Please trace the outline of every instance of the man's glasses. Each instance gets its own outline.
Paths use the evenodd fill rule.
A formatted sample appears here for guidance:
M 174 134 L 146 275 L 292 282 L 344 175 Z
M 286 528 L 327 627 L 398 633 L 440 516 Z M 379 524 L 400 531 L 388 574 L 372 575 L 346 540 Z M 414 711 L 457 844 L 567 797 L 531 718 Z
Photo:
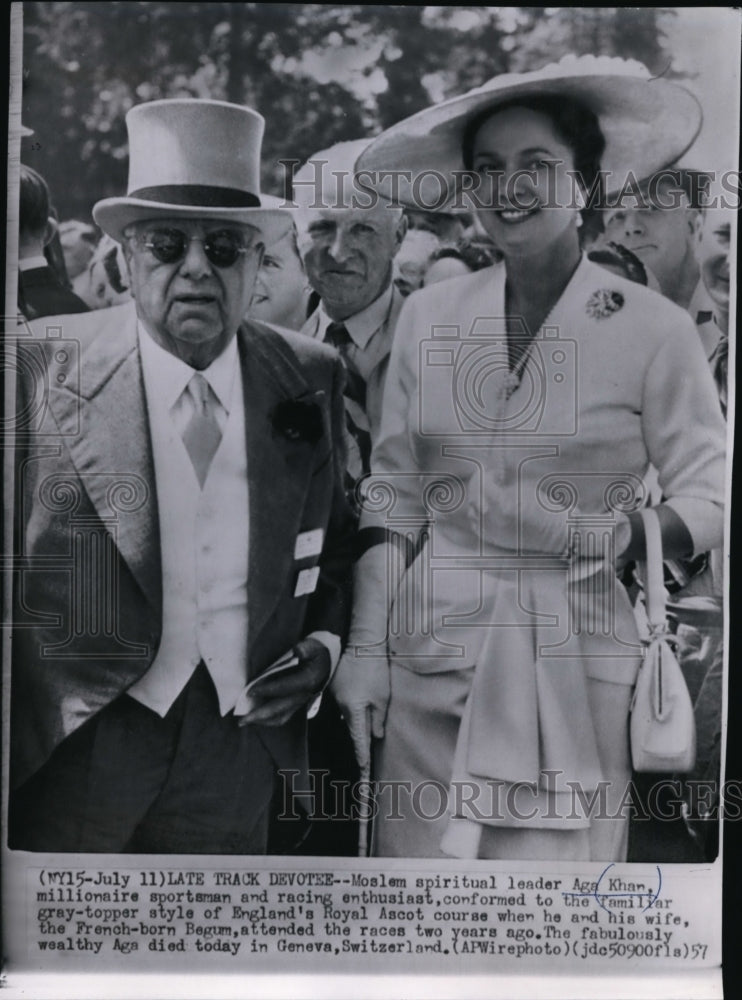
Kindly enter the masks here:
M 143 232 L 134 234 L 132 238 L 142 247 L 147 248 L 160 263 L 173 264 L 185 258 L 190 241 L 201 242 L 205 254 L 210 263 L 223 270 L 234 265 L 241 256 L 257 248 L 258 231 L 244 233 L 229 229 L 214 231 L 203 237 L 191 236 L 181 230 L 167 227 L 147 230 Z

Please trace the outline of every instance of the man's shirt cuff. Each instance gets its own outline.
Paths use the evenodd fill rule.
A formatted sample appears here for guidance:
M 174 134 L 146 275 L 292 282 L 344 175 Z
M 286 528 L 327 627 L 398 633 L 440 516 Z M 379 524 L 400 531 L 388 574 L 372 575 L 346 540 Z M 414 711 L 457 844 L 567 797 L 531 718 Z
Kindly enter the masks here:
M 309 634 L 308 638 L 315 638 L 326 647 L 330 655 L 330 673 L 324 686 L 307 708 L 307 718 L 311 719 L 318 713 L 324 691 L 329 684 L 333 677 L 339 661 L 341 652 L 341 640 L 336 634 L 325 631 L 316 631 Z

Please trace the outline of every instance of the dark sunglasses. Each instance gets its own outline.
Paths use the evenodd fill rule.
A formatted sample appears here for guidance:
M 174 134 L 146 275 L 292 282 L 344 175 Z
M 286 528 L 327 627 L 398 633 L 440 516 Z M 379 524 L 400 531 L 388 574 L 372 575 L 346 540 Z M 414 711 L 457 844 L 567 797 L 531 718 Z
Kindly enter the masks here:
M 256 248 L 255 240 L 258 234 L 251 235 L 227 229 L 212 232 L 203 237 L 190 236 L 179 229 L 163 228 L 149 230 L 134 237 L 138 243 L 149 250 L 158 261 L 165 264 L 173 264 L 185 258 L 190 241 L 201 242 L 205 254 L 210 263 L 219 268 L 224 269 L 233 266 L 242 255 Z

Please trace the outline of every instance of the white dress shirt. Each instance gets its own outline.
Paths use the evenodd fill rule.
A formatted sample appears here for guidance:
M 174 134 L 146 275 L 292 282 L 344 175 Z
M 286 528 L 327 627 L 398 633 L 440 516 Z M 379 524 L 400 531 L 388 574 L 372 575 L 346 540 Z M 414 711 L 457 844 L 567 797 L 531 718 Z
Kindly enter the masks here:
M 702 278 L 699 280 L 687 309 L 698 330 L 706 357 L 710 358 L 719 343 L 720 331 L 714 320 L 715 306 L 707 291 Z
M 163 629 L 159 649 L 150 670 L 127 692 L 164 717 L 202 659 L 209 670 L 217 692 L 222 716 L 233 708 L 246 682 L 248 609 L 247 586 L 249 532 L 247 467 L 243 398 L 235 338 L 203 374 L 216 397 L 215 417 L 223 434 L 202 489 L 181 436 L 193 413 L 193 401 L 187 389 L 195 370 L 159 346 L 140 326 L 139 340 L 152 443 L 159 516 L 163 599 Z
M 381 359 L 389 353 L 390 345 L 387 338 L 383 335 L 386 331 L 386 321 L 391 309 L 394 287 L 390 284 L 382 294 L 361 311 L 341 321 L 348 331 L 351 341 L 344 350 L 343 354 L 351 368 L 367 381 Z M 324 340 L 328 326 L 334 322 L 325 311 L 323 303 L 319 303 L 317 314 L 316 340 Z
M 158 345 L 138 324 L 139 344 L 152 445 L 160 531 L 163 602 L 163 620 L 160 646 L 149 671 L 126 692 L 164 717 L 202 659 L 209 671 L 217 693 L 221 716 L 233 709 L 246 684 L 248 624 L 247 582 L 249 559 L 249 506 L 244 401 L 236 338 L 232 339 L 222 354 L 201 372 L 215 394 L 215 417 L 223 435 L 201 489 L 182 436 L 192 416 L 194 403 L 187 388 L 196 371 Z M 319 631 L 312 634 L 328 647 L 333 668 L 340 655 L 339 637 Z
M 25 271 L 29 270 L 49 267 L 49 263 L 43 255 L 37 255 L 35 256 L 19 259 L 18 264 L 19 271 Z

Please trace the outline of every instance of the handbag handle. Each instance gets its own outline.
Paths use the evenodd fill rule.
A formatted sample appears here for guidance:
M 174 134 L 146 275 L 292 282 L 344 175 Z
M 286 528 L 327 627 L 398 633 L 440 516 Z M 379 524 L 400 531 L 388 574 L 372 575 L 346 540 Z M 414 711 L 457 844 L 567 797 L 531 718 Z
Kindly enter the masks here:
M 664 585 L 664 578 L 660 521 L 654 508 L 644 508 L 640 511 L 644 522 L 646 545 L 646 559 L 644 576 L 647 620 L 652 634 L 667 631 L 666 616 L 666 593 Z

